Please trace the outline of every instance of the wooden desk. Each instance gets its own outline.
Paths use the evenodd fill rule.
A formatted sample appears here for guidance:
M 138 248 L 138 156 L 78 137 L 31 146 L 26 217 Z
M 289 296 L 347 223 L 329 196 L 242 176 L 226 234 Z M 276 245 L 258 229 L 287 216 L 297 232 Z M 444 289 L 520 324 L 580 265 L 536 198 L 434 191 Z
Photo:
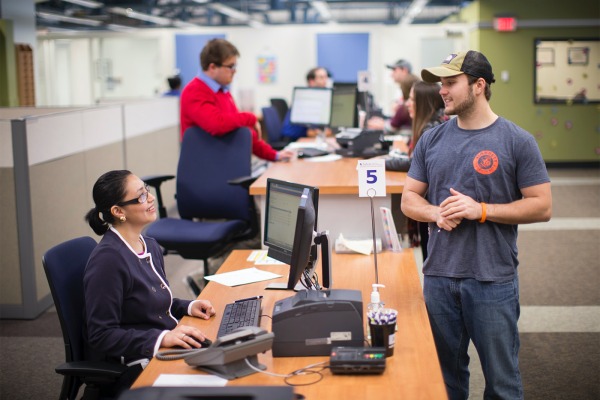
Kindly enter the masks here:
M 387 286 L 380 291 L 387 306 L 398 310 L 398 326 L 394 355 L 388 359 L 384 375 L 332 375 L 329 370 L 323 370 L 324 378 L 315 385 L 296 387 L 295 391 L 304 395 L 309 399 L 375 399 L 379 400 L 394 399 L 446 399 L 446 394 L 414 259 L 412 250 L 406 250 L 402 253 L 385 252 L 378 256 L 379 281 Z M 210 281 L 200 296 L 211 300 L 217 310 L 215 318 L 209 321 L 184 316 L 183 323 L 197 327 L 215 340 L 224 305 L 240 298 L 263 295 L 263 314 L 271 315 L 275 301 L 292 295 L 292 292 L 263 290 L 273 280 L 230 288 Z M 363 307 L 368 304 L 372 284 L 375 280 L 372 256 L 332 254 L 334 288 L 358 289 L 363 293 Z M 161 373 L 182 374 L 205 374 L 187 365 L 183 360 L 163 361 L 153 359 L 134 384 L 133 388 L 151 385 Z M 275 358 L 268 352 L 259 355 L 259 361 L 267 366 L 267 371 L 281 374 L 285 374 L 314 363 L 328 360 L 328 357 L 293 357 Z M 230 381 L 228 385 L 285 385 L 283 378 L 257 373 L 249 376 Z M 239 250 L 232 253 L 218 271 L 225 272 L 253 266 L 246 261 L 249 250 Z M 287 279 L 288 266 L 260 266 L 259 268 L 282 274 L 281 282 Z M 270 331 L 271 319 L 262 316 L 261 326 Z
M 264 232 L 264 219 L 266 204 L 266 192 L 267 178 L 273 178 L 313 186 L 319 187 L 319 200 L 318 225 L 320 230 L 329 230 L 332 242 L 342 233 L 346 238 L 355 239 L 371 238 L 371 215 L 369 198 L 359 198 L 358 191 L 357 158 L 343 158 L 332 162 L 312 162 L 301 159 L 285 163 L 273 163 L 250 187 L 250 194 L 255 196 L 261 212 L 261 232 Z M 381 220 L 378 207 L 383 206 L 391 209 L 391 194 L 397 194 L 402 193 L 407 173 L 386 171 L 386 197 L 378 197 L 374 199 L 376 230 L 378 237 L 383 237 Z

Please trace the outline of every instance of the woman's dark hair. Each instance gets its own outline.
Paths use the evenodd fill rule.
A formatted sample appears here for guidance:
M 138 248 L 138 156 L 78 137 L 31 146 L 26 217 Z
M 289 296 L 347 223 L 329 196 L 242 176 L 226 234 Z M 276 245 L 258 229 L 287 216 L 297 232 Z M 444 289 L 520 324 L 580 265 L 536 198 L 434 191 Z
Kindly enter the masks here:
M 424 128 L 438 110 L 444 107 L 443 99 L 439 93 L 440 87 L 437 83 L 429 83 L 422 81 L 417 81 L 413 86 L 414 96 L 413 94 L 414 100 L 415 116 L 412 123 L 412 131 L 413 131 L 409 153 L 411 153 L 421 136 Z
M 126 183 L 127 179 L 132 173 L 127 170 L 114 170 L 106 173 L 99 177 L 94 185 L 92 194 L 95 205 L 85 216 L 85 219 L 97 235 L 103 235 L 109 229 L 109 225 L 114 223 L 115 219 L 111 212 L 111 207 L 122 201 L 126 193 Z

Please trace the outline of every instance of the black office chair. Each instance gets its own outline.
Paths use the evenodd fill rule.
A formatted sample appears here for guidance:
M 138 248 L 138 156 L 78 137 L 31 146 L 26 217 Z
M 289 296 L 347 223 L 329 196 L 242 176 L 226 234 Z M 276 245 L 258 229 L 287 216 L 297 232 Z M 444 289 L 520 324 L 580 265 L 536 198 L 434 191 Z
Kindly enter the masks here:
M 288 138 L 285 138 L 282 134 L 283 124 L 278 115 L 277 110 L 273 107 L 263 107 L 262 112 L 264 125 L 267 132 L 267 136 L 269 144 L 276 150 L 280 150 L 284 148 L 289 142 Z
M 185 259 L 203 259 L 205 276 L 209 275 L 208 258 L 223 254 L 232 245 L 239 241 L 252 238 L 258 233 L 258 223 L 254 202 L 249 193 L 249 186 L 256 178 L 251 178 L 251 152 L 252 138 L 250 130 L 244 127 L 222 136 L 213 136 L 198 127 L 191 127 L 185 131 L 182 143 L 176 178 L 176 199 L 180 218 L 171 218 L 166 215 L 153 223 L 146 230 L 147 235 L 154 238 L 165 249 L 165 253 L 175 252 Z M 162 182 L 173 178 L 173 175 L 141 177 L 148 184 L 159 189 Z M 157 205 L 164 210 L 162 203 Z
M 283 122 L 287 113 L 289 108 L 288 104 L 286 100 L 282 98 L 271 98 L 270 100 L 271 106 L 275 108 L 276 109 L 281 121 Z
M 97 243 L 90 237 L 80 237 L 60 244 L 52 248 L 45 253 L 42 260 L 43 265 L 60 322 L 64 341 L 66 362 L 56 367 L 56 372 L 64 376 L 62 387 L 59 399 L 76 399 L 81 385 L 86 384 L 83 399 L 97 399 L 102 386 L 115 384 L 125 371 L 127 367 L 121 364 L 98 361 L 89 361 L 85 359 L 83 331 L 85 322 L 83 310 L 84 304 L 83 277 L 88 258 Z

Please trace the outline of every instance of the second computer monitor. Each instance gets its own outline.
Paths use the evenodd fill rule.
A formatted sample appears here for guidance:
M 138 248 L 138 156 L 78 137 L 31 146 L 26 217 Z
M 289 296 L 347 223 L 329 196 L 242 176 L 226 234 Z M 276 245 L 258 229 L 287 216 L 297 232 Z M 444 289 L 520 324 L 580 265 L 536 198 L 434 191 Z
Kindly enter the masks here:
M 350 87 L 344 87 L 334 88 L 332 104 L 332 108 L 331 127 L 335 129 L 340 128 L 354 128 L 358 127 L 359 120 L 358 115 L 358 101 L 357 97 L 358 93 L 356 87 L 348 86 Z
M 270 284 L 269 289 L 294 289 L 305 272 L 310 275 L 314 272 L 314 267 L 317 260 L 316 246 L 313 240 L 317 228 L 318 188 L 269 178 L 267 182 L 267 201 L 265 213 L 264 244 L 269 247 L 268 256 L 290 265 L 290 270 L 287 284 L 280 286 Z
M 330 125 L 333 90 L 329 88 L 301 87 L 294 87 L 292 103 L 291 107 L 290 122 L 294 124 L 301 125 L 319 127 L 325 127 Z

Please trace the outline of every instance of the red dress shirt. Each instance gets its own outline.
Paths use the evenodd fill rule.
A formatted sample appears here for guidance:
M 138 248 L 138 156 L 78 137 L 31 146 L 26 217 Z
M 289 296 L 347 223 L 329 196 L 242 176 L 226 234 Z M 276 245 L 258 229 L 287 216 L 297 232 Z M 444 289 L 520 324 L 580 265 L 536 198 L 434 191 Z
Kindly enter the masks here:
M 256 116 L 249 112 L 239 112 L 235 103 L 229 91 L 225 92 L 219 90 L 216 94 L 203 81 L 196 77 L 187 84 L 181 94 L 180 107 L 181 140 L 186 129 L 192 126 L 197 126 L 214 136 L 220 136 L 228 133 L 240 127 L 249 127 L 252 134 L 252 151 L 255 156 L 272 161 L 276 159 L 277 152 L 270 145 L 260 138 L 254 128 L 257 121 Z

